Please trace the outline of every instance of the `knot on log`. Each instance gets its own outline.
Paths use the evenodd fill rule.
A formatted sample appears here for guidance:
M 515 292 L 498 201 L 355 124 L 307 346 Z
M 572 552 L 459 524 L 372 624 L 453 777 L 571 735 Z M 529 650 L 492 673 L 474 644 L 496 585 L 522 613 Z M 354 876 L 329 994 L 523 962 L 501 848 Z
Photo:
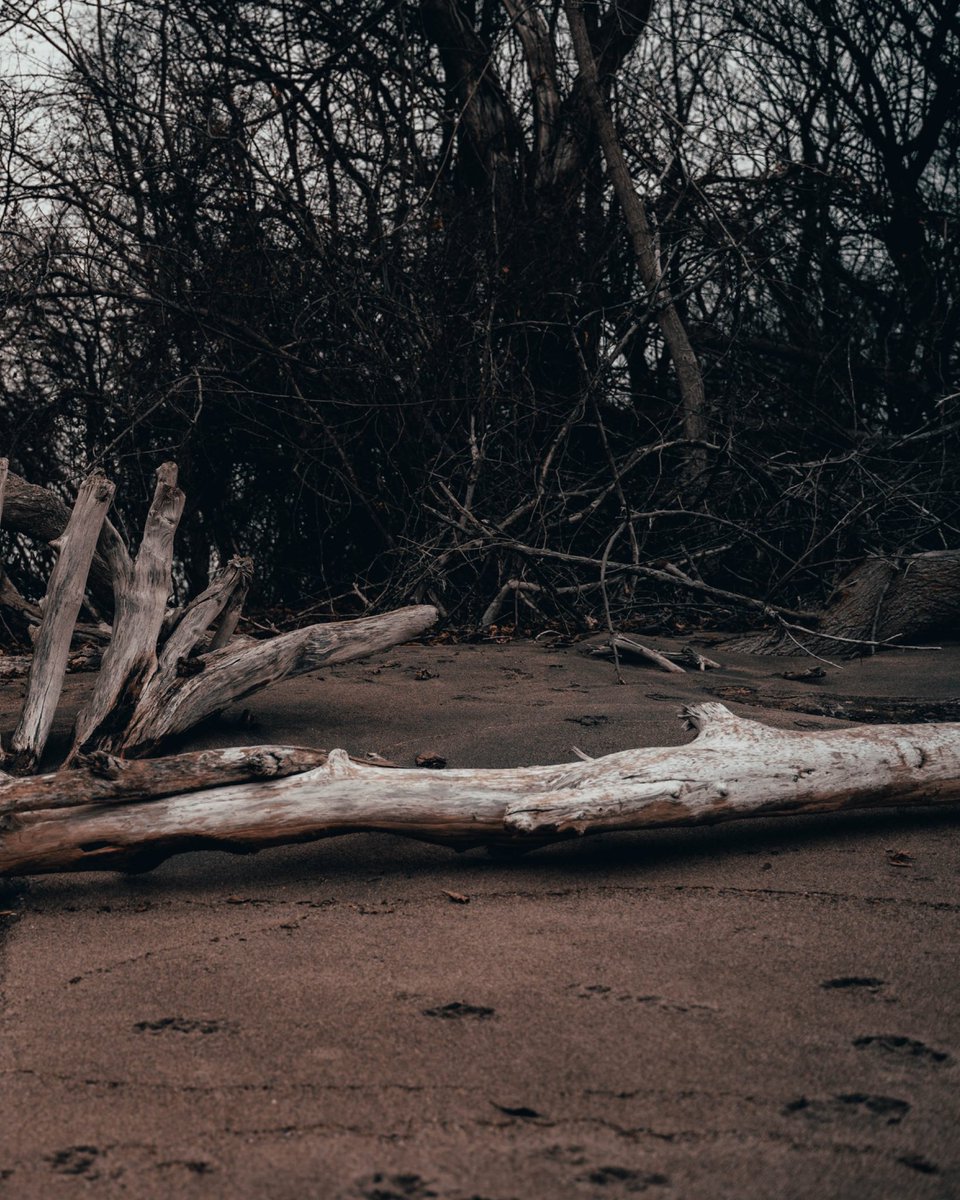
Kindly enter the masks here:
M 347 751 L 341 748 L 330 750 L 324 770 L 331 776 L 337 778 L 344 778 L 359 774 Z
M 269 778 L 278 776 L 282 773 L 283 765 L 282 759 L 277 753 L 266 752 L 255 755 L 250 762 L 251 772 L 255 778 Z
M 176 673 L 178 677 L 191 677 L 202 673 L 205 669 L 206 665 L 202 658 L 198 657 L 193 657 L 183 656 L 177 659 L 176 668 Z
M 95 777 L 107 780 L 114 780 L 119 778 L 126 768 L 124 763 L 117 757 L 105 751 L 97 750 L 78 756 L 75 766 L 86 770 Z

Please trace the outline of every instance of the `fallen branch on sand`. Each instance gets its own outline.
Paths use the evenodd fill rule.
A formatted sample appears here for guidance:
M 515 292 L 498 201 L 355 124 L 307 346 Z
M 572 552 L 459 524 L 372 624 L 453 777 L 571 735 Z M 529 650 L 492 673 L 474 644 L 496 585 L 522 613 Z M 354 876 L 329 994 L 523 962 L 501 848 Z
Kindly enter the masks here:
M 591 656 L 610 658 L 624 657 L 649 663 L 668 673 L 685 673 L 686 668 L 681 663 L 694 667 L 698 670 L 719 669 L 720 664 L 696 651 L 692 646 L 687 646 L 681 651 L 658 651 L 639 642 L 635 638 L 616 633 L 600 645 L 591 648 Z
M 195 766 L 190 791 L 149 799 L 150 771 L 171 773 L 170 759 L 136 763 L 124 798 L 125 773 L 112 780 L 110 802 L 38 810 L 31 801 L 41 791 L 51 805 L 60 779 L 66 784 L 76 773 L 7 781 L 0 793 L 0 802 L 7 810 L 0 838 L 0 874 L 19 875 L 59 871 L 152 868 L 171 855 L 190 850 L 215 849 L 247 853 L 270 846 L 363 831 L 388 832 L 463 849 L 478 845 L 531 848 L 571 836 L 660 827 L 705 824 L 764 816 L 813 814 L 904 805 L 939 805 L 960 802 L 960 724 L 882 726 L 814 732 L 777 731 L 738 716 L 712 701 L 685 711 L 699 735 L 685 746 L 628 750 L 585 762 L 504 770 L 399 771 L 352 761 L 343 749 L 331 751 L 317 767 L 296 758 L 306 752 L 277 747 L 217 752 L 224 756 L 243 754 L 260 774 L 279 763 L 272 779 L 210 787 L 217 774 L 207 772 L 197 791 Z

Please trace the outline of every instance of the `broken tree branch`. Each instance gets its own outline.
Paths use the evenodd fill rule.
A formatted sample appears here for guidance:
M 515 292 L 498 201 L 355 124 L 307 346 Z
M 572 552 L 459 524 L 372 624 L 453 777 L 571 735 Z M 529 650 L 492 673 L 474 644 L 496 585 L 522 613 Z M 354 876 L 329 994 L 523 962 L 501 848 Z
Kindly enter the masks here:
M 640 659 L 651 664 L 668 673 L 685 673 L 685 669 L 666 655 L 631 638 L 621 634 L 615 634 L 600 646 L 594 648 L 591 652 L 594 656 L 616 658 L 617 654 Z
M 817 623 L 818 614 L 773 604 L 696 580 L 669 562 L 661 568 L 635 563 L 606 560 L 607 573 L 618 572 L 663 583 L 715 598 L 762 614 L 768 618 L 787 617 L 796 620 Z M 548 560 L 596 568 L 599 572 L 604 566 L 603 559 L 526 544 L 511 537 L 505 531 L 503 525 L 484 520 L 465 508 L 442 481 L 435 485 L 452 506 L 481 535 L 475 540 L 486 547 L 512 551 L 521 556 L 533 560 Z M 436 510 L 430 511 L 453 526 L 453 520 Z
M 691 744 L 672 747 L 628 750 L 586 762 L 502 770 L 389 770 L 352 761 L 343 750 L 332 750 L 322 766 L 286 778 L 216 788 L 143 802 L 8 814 L 0 840 L 0 874 L 19 875 L 68 870 L 146 869 L 175 853 L 204 848 L 247 853 L 273 845 L 361 831 L 389 832 L 457 847 L 500 845 L 530 848 L 569 836 L 718 822 L 764 816 L 812 814 L 903 805 L 940 805 L 960 802 L 960 724 L 886 726 L 810 732 L 775 730 L 736 716 L 719 703 L 705 703 L 685 711 L 699 733 Z
M 431 606 L 412 606 L 377 616 L 310 626 L 235 649 L 230 647 L 191 659 L 188 674 L 157 674 L 146 689 L 130 722 L 109 747 L 125 754 L 146 754 L 162 740 L 185 731 L 210 715 L 276 681 L 327 666 L 364 657 L 418 637 L 437 621 L 436 609 Z

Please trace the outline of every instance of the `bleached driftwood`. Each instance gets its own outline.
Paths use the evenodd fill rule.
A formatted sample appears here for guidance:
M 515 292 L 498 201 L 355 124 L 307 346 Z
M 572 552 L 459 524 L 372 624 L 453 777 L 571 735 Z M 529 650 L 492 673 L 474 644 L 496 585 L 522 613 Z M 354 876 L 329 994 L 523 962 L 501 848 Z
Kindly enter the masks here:
M 359 620 L 315 625 L 262 641 L 234 636 L 253 570 L 251 559 L 232 558 L 202 594 L 181 608 L 170 610 L 175 535 L 185 501 L 173 462 L 161 465 L 139 549 L 134 559 L 106 517 L 114 486 L 96 472 L 83 483 L 72 515 L 55 495 L 6 472 L 6 460 L 0 460 L 0 504 L 12 495 L 17 527 L 41 536 L 55 530 L 54 547 L 60 552 L 42 609 L 20 599 L 25 615 L 40 620 L 23 713 L 13 741 L 13 768 L 20 774 L 35 770 L 47 738 L 69 660 L 69 648 L 88 577 L 106 571 L 111 582 L 113 621 L 92 693 L 78 715 L 67 765 L 78 765 L 93 750 L 130 756 L 146 754 L 167 738 L 183 732 L 232 703 L 280 679 L 374 653 L 419 636 L 435 622 L 438 613 L 431 606 L 414 606 Z M 20 664 L 10 664 L 0 677 L 18 674 Z
M 220 787 L 147 801 L 7 814 L 8 828 L 0 834 L 0 874 L 29 874 L 64 870 L 145 869 L 178 852 L 203 848 L 249 852 L 273 845 L 361 831 L 389 832 L 461 848 L 479 845 L 533 847 L 568 836 L 717 822 L 763 816 L 811 814 L 887 806 L 948 804 L 960 801 L 960 724 L 873 727 L 811 732 L 775 730 L 735 716 L 721 704 L 705 703 L 685 712 L 699 732 L 694 742 L 677 747 L 628 750 L 586 762 L 502 770 L 456 770 L 441 772 L 387 769 L 352 761 L 343 750 L 331 751 L 321 766 L 282 779 Z M 42 785 L 55 791 L 55 775 Z
M 114 486 L 103 474 L 95 473 L 84 480 L 64 532 L 52 543 L 59 556 L 51 574 L 27 684 L 27 693 L 12 744 L 15 770 L 20 773 L 32 772 L 46 743 L 60 696 L 69 656 L 71 640 L 102 525 L 114 494 Z
M 146 520 L 143 538 L 135 560 L 128 558 L 118 564 L 114 579 L 115 611 L 111 641 L 104 653 L 98 678 L 92 695 L 78 717 L 74 735 L 73 759 L 85 750 L 110 745 L 117 731 L 125 728 L 146 683 L 156 668 L 156 649 L 170 593 L 174 538 L 185 501 L 184 495 L 177 486 L 177 467 L 167 462 L 157 470 L 155 493 Z
M 174 537 L 184 503 L 173 462 L 158 468 L 156 489 L 137 557 L 118 566 L 114 584 L 116 600 L 113 637 L 103 656 L 101 670 L 91 698 L 78 716 L 69 763 L 75 763 L 93 749 L 128 755 L 142 755 L 232 703 L 280 679 L 371 654 L 419 636 L 436 621 L 437 611 L 429 606 L 413 606 L 373 617 L 310 626 L 263 641 L 231 643 L 252 573 L 252 560 L 234 557 L 202 593 L 179 611 L 166 609 L 171 590 Z
M 598 645 L 591 647 L 590 652 L 591 657 L 636 659 L 650 663 L 664 671 L 672 673 L 685 673 L 685 667 L 679 664 L 684 663 L 701 671 L 720 668 L 720 664 L 696 651 L 693 646 L 687 646 L 679 651 L 658 651 L 639 642 L 635 639 L 616 632 L 613 636 Z

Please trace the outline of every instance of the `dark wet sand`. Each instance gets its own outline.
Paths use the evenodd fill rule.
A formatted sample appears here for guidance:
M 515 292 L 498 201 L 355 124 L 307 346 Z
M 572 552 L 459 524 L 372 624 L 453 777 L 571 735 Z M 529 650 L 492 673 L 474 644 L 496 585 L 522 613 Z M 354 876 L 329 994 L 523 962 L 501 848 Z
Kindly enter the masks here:
M 960 1193 L 958 919 L 960 915 L 960 814 L 915 811 L 757 822 L 711 829 L 619 835 L 560 845 L 511 862 L 362 834 L 248 857 L 185 855 L 144 876 L 87 875 L 0 886 L 5 934 L 0 951 L 0 1197 L 106 1196 L 380 1200 L 586 1200 L 644 1195 L 656 1200 L 957 1197 Z M 403 647 L 381 658 L 289 682 L 249 701 L 254 727 L 224 718 L 188 744 L 289 742 L 374 752 L 409 765 L 418 751 L 437 750 L 455 767 L 569 761 L 573 744 L 590 754 L 686 740 L 675 713 L 710 687 L 746 684 L 766 690 L 957 699 L 960 649 L 888 655 L 847 668 L 815 689 L 771 678 L 790 663 L 711 652 L 729 665 L 725 672 L 675 677 L 632 666 L 618 687 L 611 667 L 572 650 L 518 645 Z M 750 706 L 738 711 L 778 726 L 831 727 L 836 721 Z M 87 680 L 71 678 L 59 726 L 62 731 Z M 11 727 L 22 684 L 4 685 L 4 727 Z M 891 865 L 889 850 L 912 855 L 907 867 Z

